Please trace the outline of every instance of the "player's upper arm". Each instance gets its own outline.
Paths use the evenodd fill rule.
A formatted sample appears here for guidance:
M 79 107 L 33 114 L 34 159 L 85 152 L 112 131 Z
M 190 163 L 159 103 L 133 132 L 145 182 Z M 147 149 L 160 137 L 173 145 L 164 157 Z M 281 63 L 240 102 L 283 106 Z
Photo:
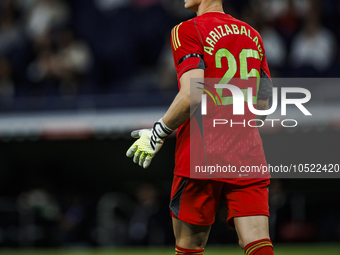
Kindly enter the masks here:
M 181 88 L 180 93 L 184 94 L 185 93 L 190 99 L 191 104 L 196 105 L 200 103 L 201 101 L 202 90 L 196 88 L 199 87 L 203 87 L 204 77 L 204 70 L 202 69 L 191 69 L 183 74 L 180 79 Z M 195 82 L 195 85 L 190 83 Z M 192 87 L 193 89 L 190 88 Z
M 268 110 L 269 108 L 269 98 L 267 99 L 258 99 L 257 104 L 257 110 Z
M 258 100 L 265 100 L 271 98 L 272 94 L 273 86 L 272 81 L 270 77 L 261 67 L 260 82 L 259 88 L 257 96 Z
M 263 57 L 261 61 L 260 74 L 260 83 L 258 93 L 257 95 L 258 101 L 261 100 L 266 100 L 270 98 L 271 98 L 272 94 L 273 86 L 271 77 L 267 61 L 265 54 L 265 52 L 263 52 Z
M 171 35 L 172 48 L 173 52 L 174 61 L 177 72 L 178 78 L 180 78 L 186 72 L 193 69 L 205 69 L 205 66 L 203 58 L 203 42 L 196 23 L 194 19 L 181 23 L 173 28 Z
M 260 83 L 258 92 L 257 97 L 257 109 L 260 110 L 267 110 L 269 107 L 269 100 L 272 96 L 272 94 L 273 86 L 271 77 L 270 72 L 267 61 L 264 46 L 262 54 L 263 54 L 261 61 L 260 74 Z M 260 37 L 261 43 L 263 46 L 263 42 L 261 37 Z M 265 119 L 264 115 L 262 119 Z

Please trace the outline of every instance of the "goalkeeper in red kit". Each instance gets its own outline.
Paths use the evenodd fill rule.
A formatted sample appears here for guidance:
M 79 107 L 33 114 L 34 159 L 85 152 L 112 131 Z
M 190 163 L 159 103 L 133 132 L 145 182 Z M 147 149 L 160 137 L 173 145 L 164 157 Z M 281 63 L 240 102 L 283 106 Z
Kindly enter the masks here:
M 131 136 L 138 139 L 127 152 L 127 157 L 133 157 L 134 162 L 145 168 L 149 166 L 152 159 L 162 146 L 166 137 L 170 135 L 177 128 L 177 140 L 175 158 L 175 168 L 171 194 L 170 211 L 173 221 L 173 228 L 176 241 L 176 254 L 203 254 L 208 238 L 211 226 L 215 220 L 215 215 L 222 199 L 228 209 L 228 216 L 227 223 L 236 229 L 239 240 L 239 244 L 244 250 L 246 255 L 255 255 L 273 254 L 273 247 L 269 235 L 268 219 L 269 215 L 268 196 L 269 175 L 258 178 L 194 178 L 190 173 L 190 153 L 194 152 L 197 148 L 190 148 L 190 139 L 196 133 L 203 133 L 198 126 L 198 120 L 192 109 L 199 110 L 203 94 L 202 90 L 196 95 L 189 91 L 193 78 L 197 79 L 218 78 L 221 84 L 228 84 L 233 78 L 241 81 L 256 80 L 252 85 L 253 103 L 258 110 L 267 110 L 269 101 L 272 91 L 270 76 L 262 40 L 258 32 L 247 24 L 224 13 L 222 5 L 223 0 L 185 0 L 185 8 L 196 12 L 197 16 L 174 27 L 171 33 L 173 55 L 179 83 L 179 92 L 166 113 L 159 121 L 155 122 L 153 128 L 133 131 Z M 261 138 L 257 127 L 240 125 L 232 128 L 224 127 L 218 148 L 214 147 L 215 156 L 234 166 L 247 165 L 266 165 Z M 219 101 L 223 107 L 218 108 L 226 116 L 233 117 L 232 97 L 230 104 L 230 91 L 223 90 L 218 97 Z M 248 119 L 255 118 L 254 114 L 245 106 L 244 117 Z M 242 83 L 240 81 L 239 88 L 244 89 Z M 213 135 L 200 134 L 211 138 Z M 206 159 L 212 155 L 205 155 Z

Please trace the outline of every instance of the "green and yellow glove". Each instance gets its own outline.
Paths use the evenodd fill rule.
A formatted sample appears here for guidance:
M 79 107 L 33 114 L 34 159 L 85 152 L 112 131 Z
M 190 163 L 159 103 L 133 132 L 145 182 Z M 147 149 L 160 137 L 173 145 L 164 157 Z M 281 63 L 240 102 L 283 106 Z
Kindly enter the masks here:
M 152 129 L 144 129 L 132 131 L 131 136 L 134 138 L 140 138 L 133 143 L 133 144 L 128 150 L 126 154 L 127 157 L 133 157 L 133 163 L 139 163 L 140 167 L 146 168 L 150 165 L 153 158 L 160 149 L 164 143 L 164 139 L 170 135 L 174 131 L 167 127 L 161 119 L 155 123 Z

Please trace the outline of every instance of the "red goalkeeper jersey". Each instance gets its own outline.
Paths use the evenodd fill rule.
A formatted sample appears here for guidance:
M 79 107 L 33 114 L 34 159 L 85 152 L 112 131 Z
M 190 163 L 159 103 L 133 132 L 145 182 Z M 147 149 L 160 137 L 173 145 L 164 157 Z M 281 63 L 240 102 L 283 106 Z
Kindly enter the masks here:
M 265 99 L 269 93 L 260 93 L 261 80 L 270 79 L 270 75 L 262 40 L 258 32 L 249 25 L 226 14 L 218 12 L 210 12 L 181 23 L 172 29 L 172 47 L 175 66 L 177 71 L 179 88 L 181 90 L 180 77 L 187 71 L 198 68 L 205 69 L 205 78 L 215 78 L 218 83 L 225 84 L 229 83 L 238 87 L 246 95 L 247 88 L 252 87 L 253 105 L 256 110 L 257 99 Z M 208 96 L 207 104 L 208 114 L 202 117 L 194 113 L 191 118 L 178 128 L 175 158 L 175 175 L 194 178 L 190 169 L 198 165 L 203 172 L 203 166 L 230 166 L 237 169 L 235 173 L 224 178 L 219 175 L 216 180 L 243 185 L 256 181 L 255 178 L 269 178 L 269 174 L 250 174 L 241 170 L 261 168 L 267 165 L 258 128 L 248 121 L 256 117 L 248 108 L 247 99 L 244 103 L 244 115 L 233 115 L 233 98 L 230 90 L 226 89 L 214 90 L 214 84 L 207 84 L 206 91 L 211 91 L 216 100 L 217 104 Z M 212 126 L 213 119 L 226 119 L 229 124 Z M 208 179 L 215 179 L 213 175 L 206 174 Z M 249 178 L 234 178 L 240 176 Z M 232 122 L 240 124 L 231 125 Z

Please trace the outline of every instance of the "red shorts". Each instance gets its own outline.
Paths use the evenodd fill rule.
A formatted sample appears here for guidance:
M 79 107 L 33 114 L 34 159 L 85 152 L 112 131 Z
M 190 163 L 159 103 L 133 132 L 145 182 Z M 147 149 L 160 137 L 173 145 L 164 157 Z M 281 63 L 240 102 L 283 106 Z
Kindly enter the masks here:
M 170 213 L 172 217 L 177 218 L 188 223 L 198 225 L 210 225 L 214 223 L 216 214 L 222 198 L 228 211 L 228 217 L 227 222 L 229 226 L 234 227 L 233 217 L 261 215 L 269 216 L 268 195 L 268 188 L 270 181 L 269 179 L 261 180 L 258 182 L 248 185 L 238 185 L 222 182 L 210 180 L 189 179 L 189 178 L 174 175 L 171 194 L 170 209 Z

